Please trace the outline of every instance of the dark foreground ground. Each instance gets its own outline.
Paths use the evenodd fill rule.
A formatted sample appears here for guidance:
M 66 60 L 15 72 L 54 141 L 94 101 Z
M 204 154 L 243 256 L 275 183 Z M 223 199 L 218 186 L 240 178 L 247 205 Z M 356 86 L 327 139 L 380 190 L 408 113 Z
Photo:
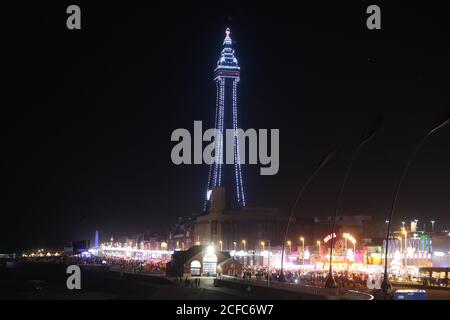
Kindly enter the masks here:
M 244 298 L 248 299 L 259 298 L 250 296 L 246 292 L 225 288 L 217 288 L 213 286 L 213 279 L 202 279 L 200 287 L 188 287 L 176 285 L 163 277 L 155 277 L 140 275 L 124 274 L 96 269 L 82 269 L 81 290 L 68 290 L 66 284 L 67 277 L 66 266 L 50 264 L 27 264 L 14 269 L 0 269 L 0 299 L 41 299 L 46 300 L 61 299 L 65 300 L 80 299 L 96 300 L 115 299 L 143 299 L 182 300 L 186 299 L 193 300 L 228 300 Z

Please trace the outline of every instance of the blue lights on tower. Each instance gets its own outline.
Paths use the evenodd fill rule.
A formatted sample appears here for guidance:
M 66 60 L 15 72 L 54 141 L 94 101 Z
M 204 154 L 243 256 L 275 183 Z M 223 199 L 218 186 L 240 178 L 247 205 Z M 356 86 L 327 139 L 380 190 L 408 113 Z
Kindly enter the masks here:
M 226 36 L 223 42 L 223 47 L 216 67 L 214 71 L 214 80 L 216 83 L 216 104 L 215 127 L 220 133 L 219 137 L 216 142 L 217 161 L 210 166 L 204 211 L 206 211 L 211 194 L 212 187 L 219 186 L 226 187 L 227 194 L 231 194 L 230 200 L 228 204 L 231 206 L 236 205 L 240 207 L 245 206 L 245 198 L 241 166 L 241 157 L 239 151 L 237 132 L 238 126 L 238 83 L 240 79 L 240 69 L 232 44 L 232 40 L 230 36 L 230 30 L 228 27 L 225 32 Z M 224 152 L 224 137 L 226 129 L 234 129 L 234 173 L 227 173 L 221 159 L 225 159 Z M 234 178 L 234 185 L 231 189 L 230 180 Z

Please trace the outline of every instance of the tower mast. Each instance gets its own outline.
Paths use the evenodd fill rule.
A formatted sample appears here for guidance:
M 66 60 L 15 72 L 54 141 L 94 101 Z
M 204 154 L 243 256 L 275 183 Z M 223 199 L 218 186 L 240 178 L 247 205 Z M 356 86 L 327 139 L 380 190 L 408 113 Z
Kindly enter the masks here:
M 222 50 L 214 72 L 214 80 L 216 83 L 216 106 L 215 127 L 219 132 L 219 136 L 215 143 L 216 161 L 210 166 L 204 211 L 207 211 L 210 198 L 213 187 L 225 187 L 227 196 L 227 207 L 237 206 L 241 207 L 245 206 L 245 196 L 242 176 L 241 161 L 237 131 L 238 127 L 238 83 L 240 79 L 240 68 L 232 45 L 231 32 L 228 27 L 225 32 L 225 37 Z M 234 133 L 233 136 L 233 144 L 234 172 L 227 172 L 223 159 L 226 159 L 225 155 L 224 140 L 226 129 L 232 129 Z M 234 186 L 229 182 L 234 180 Z

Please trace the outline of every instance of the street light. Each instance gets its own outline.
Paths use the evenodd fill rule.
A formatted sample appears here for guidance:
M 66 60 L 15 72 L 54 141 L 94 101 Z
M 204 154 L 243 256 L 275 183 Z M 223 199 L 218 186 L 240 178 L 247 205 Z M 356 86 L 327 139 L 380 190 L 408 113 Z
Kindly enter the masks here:
M 331 232 L 330 234 L 333 235 L 335 231 L 336 219 L 338 212 L 340 209 L 342 200 L 343 192 L 353 165 L 359 153 L 363 146 L 373 138 L 377 132 L 380 126 L 382 121 L 382 117 L 378 116 L 375 123 L 373 128 L 364 135 L 362 140 L 357 147 L 354 152 L 345 174 L 337 199 L 334 212 L 332 223 Z M 333 276 L 332 268 L 333 250 L 333 237 L 331 237 L 330 246 L 330 251 L 329 272 L 327 277 L 325 286 L 328 288 L 336 288 L 337 284 Z
M 304 265 L 304 248 L 305 250 L 304 243 L 304 237 L 300 237 L 300 239 L 302 243 L 302 265 Z
M 247 258 L 245 254 L 246 248 L 246 240 L 242 240 L 241 242 L 243 245 L 243 250 L 244 252 L 243 257 L 244 263 L 244 267 L 246 266 L 246 262 Z
M 290 223 L 294 215 L 294 212 L 297 204 L 304 192 L 307 187 L 316 175 L 326 164 L 330 162 L 337 152 L 335 148 L 327 154 L 321 161 L 318 166 L 315 170 L 309 177 L 304 184 L 298 193 L 290 212 L 287 223 L 286 228 L 284 239 L 282 243 L 281 260 L 281 265 L 280 272 L 279 281 L 283 282 L 286 280 L 284 274 L 283 270 L 284 262 L 284 258 L 285 244 L 287 239 L 289 228 Z
M 405 256 L 405 271 L 407 267 L 407 232 L 408 231 L 404 230 L 401 232 L 404 234 L 405 240 L 405 248 L 404 252 Z
M 264 254 L 263 254 L 265 250 L 265 242 L 263 241 L 261 241 L 260 244 L 262 248 L 261 253 L 260 251 L 260 256 L 262 256 L 262 265 L 264 268 Z
M 271 253 L 270 240 L 267 240 L 268 244 L 268 265 L 267 274 L 268 272 L 267 277 L 267 284 L 269 288 L 270 285 L 270 255 Z
M 233 243 L 233 250 L 236 251 L 236 247 L 237 243 L 235 240 Z
M 381 287 L 383 291 L 384 297 L 387 298 L 389 291 L 392 291 L 392 287 L 388 280 L 387 269 L 387 255 L 389 243 L 390 225 L 392 220 L 396 205 L 399 193 L 402 183 L 407 171 L 413 160 L 415 156 L 428 137 L 437 132 L 445 127 L 450 124 L 450 116 L 447 119 L 429 131 L 419 142 L 413 151 L 405 166 L 398 182 L 392 202 L 389 217 L 389 221 L 386 233 L 386 237 L 385 241 L 386 245 L 385 250 L 385 259 L 384 274 L 383 281 Z
M 403 257 L 403 253 L 402 242 L 402 237 L 396 237 L 399 239 L 400 243 L 400 256 Z M 403 261 L 402 260 L 402 265 L 404 265 Z
M 221 240 L 219 241 L 220 247 L 220 251 L 223 251 L 223 241 Z
M 291 241 L 287 241 L 287 245 L 289 246 L 289 251 L 290 255 L 292 250 L 290 249 L 292 248 L 291 244 L 292 246 Z
M 433 220 L 431 220 L 432 228 L 432 232 L 434 232 L 434 227 L 435 221 Z

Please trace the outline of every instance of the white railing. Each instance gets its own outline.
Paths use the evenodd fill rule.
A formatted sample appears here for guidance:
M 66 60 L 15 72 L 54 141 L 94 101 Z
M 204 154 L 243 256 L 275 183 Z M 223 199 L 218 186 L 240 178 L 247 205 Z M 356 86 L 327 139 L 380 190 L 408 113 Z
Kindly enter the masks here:
M 374 296 L 368 293 L 363 292 L 354 290 L 348 290 L 342 297 L 342 298 L 352 300 L 374 300 Z

